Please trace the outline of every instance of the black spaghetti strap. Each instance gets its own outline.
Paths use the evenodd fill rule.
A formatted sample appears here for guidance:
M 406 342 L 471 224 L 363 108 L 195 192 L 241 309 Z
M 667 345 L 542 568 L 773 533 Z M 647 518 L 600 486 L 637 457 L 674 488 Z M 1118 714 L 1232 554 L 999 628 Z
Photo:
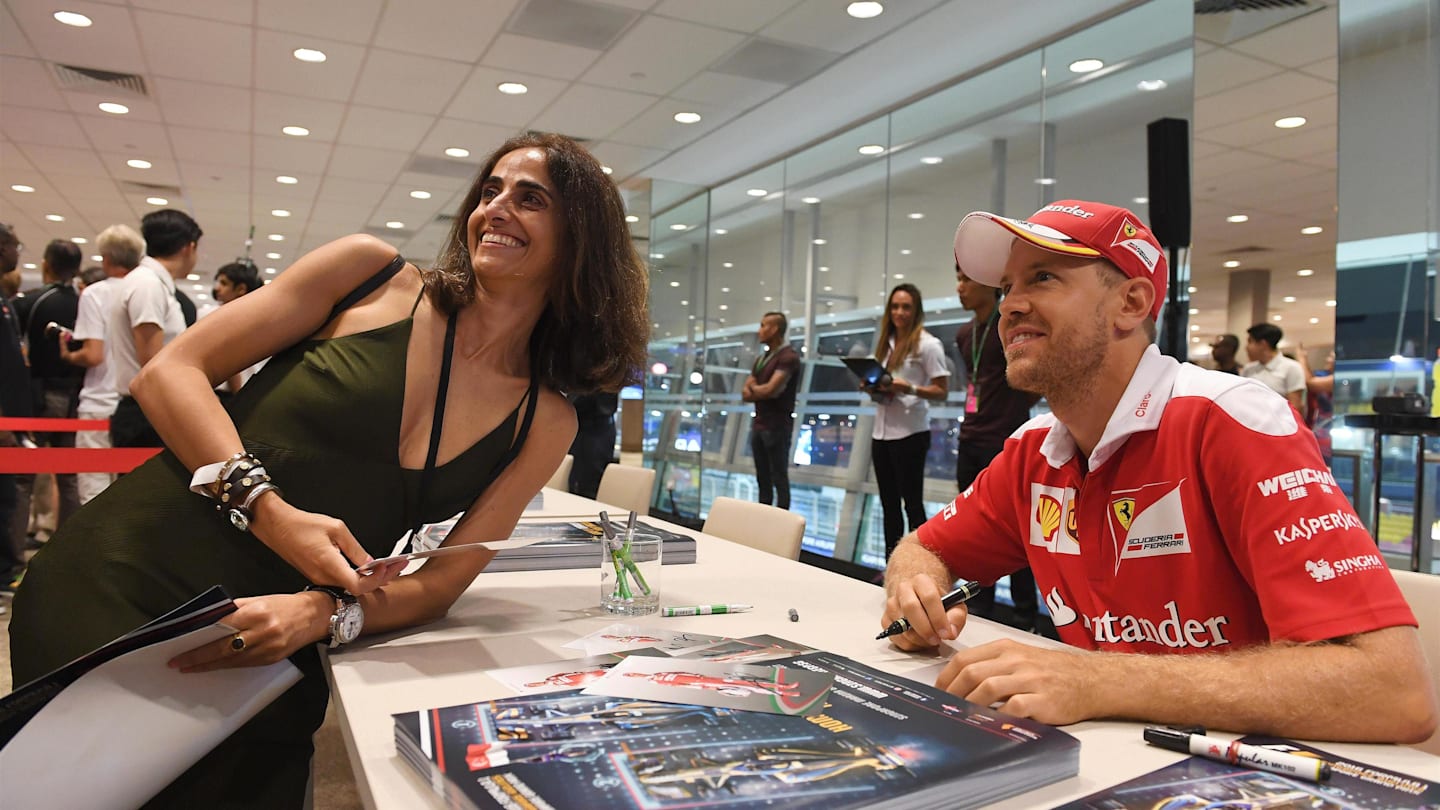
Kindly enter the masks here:
M 405 263 L 403 256 L 397 255 L 389 264 L 354 289 L 333 307 L 325 322 L 328 323 L 341 313 L 365 298 L 391 279 L 404 267 Z

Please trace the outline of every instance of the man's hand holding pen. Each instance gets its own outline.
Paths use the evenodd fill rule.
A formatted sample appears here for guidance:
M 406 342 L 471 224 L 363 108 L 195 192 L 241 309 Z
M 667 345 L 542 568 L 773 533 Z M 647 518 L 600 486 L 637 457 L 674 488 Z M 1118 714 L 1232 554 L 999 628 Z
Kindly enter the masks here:
M 962 601 L 946 611 L 941 602 L 947 591 L 929 575 L 921 574 L 900 582 L 889 588 L 885 611 L 881 619 L 881 628 L 888 628 L 894 621 L 904 618 L 909 624 L 909 629 L 900 634 L 890 636 L 890 641 L 902 650 L 916 650 L 937 647 L 941 640 L 955 640 L 963 628 L 969 613 Z

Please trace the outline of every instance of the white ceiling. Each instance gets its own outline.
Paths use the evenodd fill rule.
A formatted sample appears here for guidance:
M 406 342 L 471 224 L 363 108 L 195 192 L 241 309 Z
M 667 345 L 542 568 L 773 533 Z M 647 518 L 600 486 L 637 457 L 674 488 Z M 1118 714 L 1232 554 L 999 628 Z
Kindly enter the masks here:
M 50 238 L 92 238 L 110 223 L 138 223 L 155 195 L 192 214 L 205 230 L 199 272 L 204 273 L 244 252 L 247 233 L 254 227 L 253 259 L 278 271 L 304 251 L 344 234 L 369 228 L 423 262 L 434 255 L 447 227 L 436 218 L 453 211 L 476 165 L 504 138 L 523 128 L 550 129 L 586 139 L 639 209 L 648 177 L 712 184 L 1024 46 L 1135 1 L 1101 0 L 1055 9 L 1049 0 L 1014 0 L 999 10 L 960 0 L 887 0 L 885 13 L 871 21 L 850 18 L 843 0 L 134 0 L 0 0 L 0 220 L 14 224 L 32 264 Z M 137 74 L 145 81 L 146 95 L 61 87 L 54 64 Z M 83 13 L 95 23 L 83 29 L 60 24 L 52 16 L 59 10 Z M 300 62 L 291 53 L 299 47 L 319 49 L 329 57 L 322 64 Z M 517 96 L 498 93 L 500 81 L 522 81 L 530 92 Z M 98 110 L 100 101 L 121 101 L 131 112 L 118 116 Z M 681 110 L 701 113 L 699 124 L 679 125 L 671 117 Z M 306 138 L 281 134 L 289 124 L 309 129 Z M 467 159 L 446 158 L 443 149 L 469 148 Z M 38 283 L 38 270 L 25 270 L 25 286 Z M 126 166 L 135 157 L 152 163 L 147 170 Z

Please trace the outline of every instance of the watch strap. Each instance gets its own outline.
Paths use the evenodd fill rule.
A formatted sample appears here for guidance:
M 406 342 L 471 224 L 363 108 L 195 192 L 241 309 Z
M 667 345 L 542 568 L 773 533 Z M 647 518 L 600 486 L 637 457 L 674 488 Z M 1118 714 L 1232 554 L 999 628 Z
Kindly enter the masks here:
M 352 603 L 356 601 L 356 597 L 338 586 L 307 584 L 303 590 L 304 592 L 317 591 L 327 593 L 341 603 Z

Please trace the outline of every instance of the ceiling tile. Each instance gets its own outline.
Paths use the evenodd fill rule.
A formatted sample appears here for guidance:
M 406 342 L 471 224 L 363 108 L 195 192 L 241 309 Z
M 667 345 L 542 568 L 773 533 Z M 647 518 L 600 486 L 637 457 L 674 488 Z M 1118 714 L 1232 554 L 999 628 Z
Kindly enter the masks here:
M 667 151 L 605 141 L 588 144 L 587 145 L 595 156 L 605 165 L 610 166 L 614 171 L 613 178 L 622 179 L 635 174 L 666 155 Z
M 209 19 L 248 25 L 252 23 L 255 13 L 254 0 L 130 0 L 130 5 L 141 8 L 157 11 L 171 12 Z
M 845 11 L 844 5 L 833 0 L 804 0 L 758 33 L 766 38 L 843 53 L 857 48 L 880 37 L 937 5 L 937 0 L 911 0 L 887 3 L 881 16 L 865 20 L 850 17 Z
M 368 44 L 383 5 L 383 0 L 305 0 L 299 3 L 292 0 L 257 0 L 257 24 L 259 28 L 285 31 L 327 39 L 362 44 Z
M 117 117 L 79 116 L 80 123 L 95 148 L 101 151 L 120 152 L 139 150 L 153 154 L 171 154 L 166 128 L 158 123 L 125 120 Z
M 82 91 L 65 91 L 60 95 L 72 111 L 86 117 L 94 117 L 130 121 L 159 122 L 163 120 L 158 104 L 153 99 L 136 97 L 120 93 L 100 94 Z M 103 102 L 120 102 L 129 108 L 128 113 L 118 116 L 108 113 L 101 112 L 98 105 Z
M 470 66 L 458 62 L 396 52 L 373 49 L 370 53 L 352 99 L 354 103 L 377 107 L 431 114 L 439 114 L 451 100 L 470 71 Z
M 272 170 L 279 174 L 294 174 L 305 169 L 314 169 L 325 166 L 330 157 L 332 144 L 307 138 L 296 138 L 288 136 L 257 136 L 253 138 L 254 168 Z
M 252 92 L 246 88 L 202 83 L 158 76 L 153 82 L 152 89 L 155 100 L 165 121 L 182 126 L 200 125 L 242 132 L 249 129 L 252 116 Z
M 1338 59 L 1332 56 L 1303 66 L 1299 70 L 1305 74 L 1332 82 L 1338 82 Z
M 253 124 L 255 133 L 311 141 L 336 141 L 346 112 L 346 105 L 338 102 L 317 100 L 266 92 L 255 92 L 254 97 L 255 110 Z M 310 131 L 310 135 L 298 137 L 283 135 L 282 128 L 293 125 L 304 127 Z
M 251 159 L 251 140 L 247 133 L 238 131 L 205 129 L 171 126 L 169 130 L 176 158 L 182 161 L 196 161 L 234 167 L 249 167 Z
M 337 202 L 351 204 L 359 202 L 368 208 L 373 206 L 389 189 L 391 184 L 372 180 L 350 179 L 331 176 L 326 178 L 318 190 L 317 200 L 326 203 Z M 317 211 L 326 209 L 317 207 Z
M 39 110 L 25 110 L 23 114 L 0 115 L 0 129 L 8 139 L 19 144 L 31 143 L 82 148 L 89 148 L 91 144 L 78 124 L 78 118 L 74 114 Z
M 564 81 L 477 66 L 452 100 L 445 114 L 446 118 L 478 121 L 518 128 L 523 127 L 537 116 L 570 86 Z M 501 94 L 496 87 L 503 82 L 518 82 L 526 85 L 529 92 L 519 95 Z
M 1317 126 L 1313 127 L 1307 126 L 1297 130 L 1288 131 L 1285 137 L 1272 139 L 1250 147 L 1251 151 L 1281 159 L 1298 159 L 1323 154 L 1333 157 L 1337 151 L 1337 133 L 1334 126 Z
M 518 0 L 486 0 L 483 14 L 477 14 L 475 4 L 469 0 L 408 0 L 404 3 L 391 3 L 387 5 L 374 38 L 374 45 L 383 48 L 474 63 L 494 38 L 517 5 Z
M 729 0 L 723 3 L 717 3 L 712 0 L 663 0 L 652 10 L 655 14 L 709 26 L 747 33 L 754 33 L 798 4 L 799 0 Z
M 386 182 L 387 188 L 391 180 L 399 174 L 409 158 L 409 151 L 395 151 L 348 145 L 336 146 L 327 169 L 328 175 L 340 178 L 365 179 Z
M 1287 67 L 1292 68 L 1311 63 L 1318 57 L 1335 52 L 1338 35 L 1338 16 L 1334 6 L 1323 6 L 1317 11 L 1230 44 L 1231 49 Z
M 683 102 L 666 98 L 656 103 L 626 124 L 606 137 L 610 140 L 636 146 L 673 150 L 696 139 L 720 126 L 735 115 L 737 111 L 727 111 L 691 102 Z M 675 114 L 682 111 L 699 113 L 703 120 L 694 124 L 680 124 L 672 119 Z
M 700 74 L 671 93 L 672 97 L 686 101 L 693 101 L 730 110 L 741 110 L 750 108 L 786 90 L 787 85 L 715 72 L 707 71 Z
M 744 41 L 744 37 L 734 32 L 646 15 L 635 25 L 585 73 L 584 80 L 588 83 L 633 91 L 663 95 L 694 76 Z
M 1218 48 L 1195 56 L 1194 76 L 1195 98 L 1203 98 L 1225 90 L 1243 86 L 1253 81 L 1280 73 L 1282 68 L 1273 64 L 1222 48 Z
M 283 184 L 276 182 L 276 176 L 282 173 L 269 169 L 256 168 L 251 175 L 252 187 L 257 194 L 265 193 L 278 195 L 282 198 L 310 202 L 316 197 L 323 175 L 316 173 L 297 172 L 291 174 L 298 182 L 291 184 Z M 312 168 L 319 170 L 318 166 Z
M 344 144 L 399 150 L 409 152 L 414 150 L 428 131 L 434 121 L 433 117 L 419 114 L 352 105 L 349 110 L 337 141 Z
M 262 30 L 256 33 L 255 84 L 256 89 L 336 101 L 349 101 L 366 55 L 365 47 L 289 33 Z M 326 61 L 318 63 L 304 62 L 294 57 L 293 52 L 299 48 L 314 48 L 326 53 Z
M 659 99 L 653 96 L 578 84 L 572 86 L 531 124 L 536 128 L 589 139 L 600 138 L 627 122 Z
M 516 127 L 480 124 L 447 118 L 441 118 L 426 136 L 418 150 L 418 154 L 433 157 L 445 157 L 444 150 L 451 147 L 458 147 L 470 150 L 471 156 L 457 160 L 470 161 L 477 169 L 489 152 L 520 130 Z
M 576 79 L 595 62 L 602 51 L 570 45 L 509 33 L 501 33 L 482 57 L 481 64 L 504 71 L 512 70 L 515 65 L 523 65 L 526 72 L 535 75 L 561 79 Z
M 33 58 L 37 55 L 25 37 L 18 23 L 5 6 L 0 5 L 0 54 L 25 58 Z
M 250 173 L 243 167 L 233 165 L 208 163 L 200 161 L 182 160 L 178 167 L 183 180 L 183 187 L 192 192 L 201 190 L 210 191 L 224 191 L 232 193 L 250 193 Z
M 152 76 L 167 76 L 217 84 L 249 86 L 252 63 L 252 29 L 246 26 L 147 11 L 135 11 L 134 16 Z M 176 43 L 184 43 L 184 47 L 176 47 Z
M 180 180 L 174 162 L 170 159 L 168 149 L 164 156 L 148 154 L 142 150 L 114 152 L 102 151 L 98 159 L 111 176 L 119 180 L 145 184 L 178 185 Z M 153 165 L 148 169 L 131 168 L 126 162 L 136 158 L 147 160 Z
M 0 76 L 4 77 L 0 84 L 0 105 L 65 111 L 71 108 L 57 88 L 57 84 L 51 75 L 47 64 L 39 60 L 0 56 Z
M 1272 120 L 1291 114 L 1287 111 L 1299 103 L 1318 98 L 1333 97 L 1335 93 L 1334 84 L 1296 72 L 1286 72 L 1250 82 L 1238 89 L 1196 100 L 1195 106 L 1196 131 L 1241 121 L 1251 117 L 1272 111 L 1276 113 Z
M 146 69 L 129 10 L 121 6 L 81 1 L 66 2 L 64 8 L 85 14 L 93 20 L 93 26 L 80 28 L 59 23 L 52 16 L 57 7 L 50 3 L 30 2 L 10 3 L 19 27 L 38 55 L 48 61 L 121 72 L 141 73 Z

